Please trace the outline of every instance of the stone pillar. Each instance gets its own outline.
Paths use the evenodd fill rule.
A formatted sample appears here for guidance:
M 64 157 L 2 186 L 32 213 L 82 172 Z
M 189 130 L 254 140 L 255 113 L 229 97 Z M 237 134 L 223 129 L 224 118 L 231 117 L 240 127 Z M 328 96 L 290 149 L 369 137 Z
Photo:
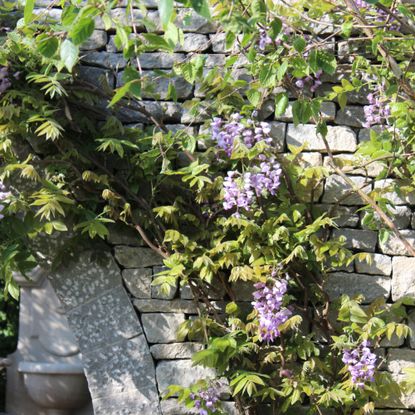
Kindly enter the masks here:
M 95 415 L 160 415 L 159 398 L 156 385 L 154 364 L 141 325 L 122 283 L 121 272 L 112 255 L 108 252 L 85 251 L 78 258 L 72 258 L 70 264 L 62 266 L 50 276 L 50 280 L 64 308 L 70 325 L 79 343 L 94 408 Z

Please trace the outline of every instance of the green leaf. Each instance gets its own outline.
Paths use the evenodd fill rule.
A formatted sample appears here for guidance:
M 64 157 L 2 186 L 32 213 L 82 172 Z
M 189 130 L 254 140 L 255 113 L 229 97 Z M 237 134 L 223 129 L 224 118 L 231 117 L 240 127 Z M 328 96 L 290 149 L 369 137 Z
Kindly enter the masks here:
M 66 39 L 61 45 L 60 55 L 61 59 L 62 62 L 69 72 L 72 72 L 72 70 L 78 59 L 78 55 L 79 51 L 78 47 L 73 44 L 69 39 Z
M 194 10 L 199 14 L 207 19 L 211 18 L 209 7 L 207 0 L 190 0 L 191 5 Z
M 296 37 L 293 42 L 293 47 L 294 45 L 295 50 L 301 53 L 305 49 L 306 45 L 306 41 L 301 37 Z
M 44 56 L 48 58 L 49 58 L 53 57 L 57 50 L 59 46 L 59 42 L 57 38 L 58 37 L 49 37 L 44 35 L 37 37 L 37 48 L 40 53 Z
M 288 106 L 289 101 L 288 99 L 288 95 L 285 93 L 279 93 L 275 98 L 275 116 L 278 117 L 284 114 Z
M 26 25 L 30 23 L 32 19 L 35 2 L 34 0 L 26 0 L 26 1 L 24 9 L 24 22 Z
M 85 42 L 92 34 L 94 30 L 95 26 L 94 19 L 87 17 L 89 18 L 83 18 L 78 21 L 73 28 L 69 33 L 70 36 L 74 45 L 79 45 Z
M 159 7 L 160 19 L 163 26 L 164 27 L 169 23 L 172 17 L 173 13 L 173 0 L 160 0 L 159 3 Z

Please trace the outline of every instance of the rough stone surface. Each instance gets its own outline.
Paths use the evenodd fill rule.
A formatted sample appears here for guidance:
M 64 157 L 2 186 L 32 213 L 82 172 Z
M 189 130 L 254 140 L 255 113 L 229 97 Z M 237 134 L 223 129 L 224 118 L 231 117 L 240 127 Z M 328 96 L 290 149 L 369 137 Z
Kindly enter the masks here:
M 202 52 L 206 50 L 209 46 L 209 38 L 205 35 L 193 33 L 186 33 L 184 36 L 184 41 L 183 45 L 178 45 L 175 50 L 179 52 Z
M 401 191 L 402 187 L 405 183 L 400 183 L 392 179 L 386 179 L 375 182 L 375 190 L 378 189 L 381 191 L 382 196 L 395 205 L 415 205 L 415 194 L 412 193 L 408 194 Z
M 190 360 L 178 360 L 176 361 L 160 361 L 156 367 L 156 376 L 159 390 L 162 394 L 166 392 L 169 385 L 174 384 L 179 384 L 183 386 L 188 386 L 193 383 L 195 379 L 211 378 L 215 378 L 215 370 L 204 368 L 200 366 L 193 366 L 192 361 Z
M 335 229 L 332 233 L 332 237 L 336 239 L 342 236 L 346 238 L 346 242 L 345 246 L 348 248 L 364 251 L 370 252 L 374 252 L 375 250 L 377 239 L 377 232 L 372 231 L 368 230 L 364 230 L 341 228 L 343 229 Z
M 108 40 L 108 36 L 106 32 L 102 30 L 94 30 L 94 31 L 89 39 L 80 46 L 81 51 L 82 50 L 89 50 L 100 49 L 106 46 Z
M 124 68 L 126 65 L 126 61 L 122 54 L 114 54 L 103 51 L 101 52 L 97 52 L 93 51 L 95 52 L 90 52 L 84 55 L 81 61 L 89 65 L 102 67 L 110 69 L 114 69 L 118 70 Z
M 389 298 L 391 286 L 391 279 L 385 276 L 373 275 L 368 275 L 352 273 L 338 272 L 330 274 L 327 282 L 326 289 L 330 299 L 334 300 L 344 294 L 346 294 L 352 297 L 363 293 L 365 297 L 365 303 L 369 303 L 379 297 Z
M 150 300 L 146 299 L 140 300 L 139 299 L 132 301 L 137 310 L 143 313 L 161 312 L 165 312 L 193 314 L 197 314 L 197 309 L 194 302 L 189 300 L 185 300 L 177 299 L 170 301 L 166 300 L 162 300 L 152 299 Z
M 185 322 L 185 318 L 183 314 L 163 313 L 150 313 L 142 315 L 142 322 L 145 334 L 149 343 L 172 343 L 177 341 L 177 331 L 181 323 Z
M 143 246 L 145 244 L 140 235 L 135 231 L 129 227 L 124 225 L 118 224 L 110 224 L 108 227 L 109 231 L 109 235 L 107 238 L 107 242 L 112 245 L 120 245 Z M 138 125 L 133 126 L 142 129 L 142 126 Z
M 338 111 L 335 119 L 335 123 L 344 126 L 349 126 L 354 127 L 361 128 L 365 122 L 365 117 L 363 107 L 359 106 L 347 106 L 342 110 Z
M 100 68 L 84 66 L 78 67 L 78 73 L 81 78 L 87 82 L 99 88 L 109 88 L 107 87 L 114 88 L 115 79 L 114 75 L 108 70 Z
M 307 150 L 326 152 L 326 149 L 323 140 L 317 135 L 316 126 L 308 124 L 306 125 L 300 125 L 296 126 L 292 124 L 289 124 L 287 134 L 287 145 L 300 146 L 307 143 Z M 338 126 L 339 127 L 328 126 L 327 141 L 333 152 L 353 152 L 356 150 L 357 144 L 356 136 L 352 129 L 348 127 Z
M 127 269 L 123 270 L 122 275 L 124 281 L 129 292 L 136 298 L 151 298 L 152 291 L 151 287 L 152 275 L 152 270 L 149 268 L 138 268 L 136 269 Z
M 411 255 L 407 250 L 404 245 L 398 237 L 393 234 L 389 236 L 388 240 L 384 243 L 380 242 L 380 249 L 382 253 L 390 255 Z M 415 230 L 401 230 L 400 232 L 403 237 L 408 240 L 409 243 L 413 246 L 415 246 Z
M 177 53 L 172 53 L 158 52 L 156 53 L 144 53 L 140 54 L 140 63 L 143 69 L 152 69 L 159 68 L 163 69 L 172 68 L 174 63 L 179 62 L 184 60 L 186 55 Z
M 393 301 L 396 301 L 403 297 L 408 296 L 415 299 L 415 258 L 403 257 L 393 257 L 392 262 L 393 269 L 392 284 L 392 297 Z
M 151 266 L 158 265 L 162 262 L 162 257 L 149 248 L 144 248 L 124 246 L 116 246 L 114 251 L 116 260 L 125 268 L 132 268 L 147 267 Z
M 325 190 L 322 201 L 325 203 L 339 203 L 342 205 L 363 205 L 365 204 L 357 194 L 351 194 L 352 190 L 350 186 L 341 176 L 337 175 L 332 175 L 326 179 Z M 369 193 L 371 189 L 371 185 L 365 185 L 366 181 L 366 178 L 361 176 L 351 176 L 350 178 L 354 183 L 358 187 L 364 191 L 364 192 Z
M 391 257 L 385 255 L 379 254 L 373 254 L 367 254 L 371 259 L 372 263 L 369 264 L 368 262 L 355 260 L 356 271 L 359 273 L 390 276 L 392 271 L 392 261 Z
M 199 343 L 172 343 L 168 344 L 155 344 L 150 347 L 150 351 L 154 359 L 159 360 L 186 359 L 190 359 L 194 353 L 203 349 L 203 344 Z
M 320 112 L 321 112 L 322 119 L 326 121 L 331 121 L 335 120 L 336 114 L 336 107 L 334 103 L 330 102 L 323 102 L 321 106 Z M 275 117 L 276 120 L 287 122 L 292 122 L 293 120 L 292 102 L 290 102 L 285 112 L 285 113 L 280 116 Z M 272 107 L 274 107 L 274 103 L 271 103 Z M 276 110 L 273 108 L 272 113 Z
M 335 220 L 338 226 L 343 227 L 353 228 L 357 226 L 359 222 L 359 216 L 356 212 L 356 208 L 349 207 L 345 206 L 334 206 L 327 204 L 315 204 L 314 207 L 319 214 L 327 213 L 331 208 L 331 215 Z

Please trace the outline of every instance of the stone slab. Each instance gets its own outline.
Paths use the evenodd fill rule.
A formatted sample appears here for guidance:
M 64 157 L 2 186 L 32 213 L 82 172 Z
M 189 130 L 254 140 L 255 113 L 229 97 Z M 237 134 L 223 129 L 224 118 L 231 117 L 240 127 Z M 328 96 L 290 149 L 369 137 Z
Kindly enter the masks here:
M 149 248 L 145 248 L 124 246 L 116 246 L 114 250 L 115 255 L 115 259 L 125 268 L 137 268 L 148 267 L 162 264 L 162 257 L 155 252 Z
M 188 300 L 177 299 L 170 301 L 166 300 L 148 299 L 138 299 L 133 301 L 133 305 L 137 308 L 137 310 L 143 313 L 152 313 L 157 312 L 176 313 L 197 314 L 197 308 L 194 301 Z
M 185 320 L 184 314 L 172 313 L 148 313 L 142 315 L 141 319 L 148 343 L 173 343 L 177 341 L 177 331 L 181 325 Z
M 392 297 L 393 301 L 396 301 L 403 297 L 407 296 L 415 299 L 415 258 L 397 256 L 392 259 L 393 272 L 392 277 Z
M 403 256 L 406 255 L 410 255 L 406 248 L 399 238 L 395 234 L 391 234 L 386 242 L 380 244 L 380 249 L 382 253 L 390 255 L 399 255 Z M 400 230 L 401 235 L 408 240 L 409 243 L 413 246 L 415 246 L 415 230 Z
M 373 263 L 370 264 L 365 261 L 361 261 L 355 260 L 355 264 L 356 270 L 359 273 L 390 276 L 392 271 L 392 261 L 391 257 L 382 254 L 370 253 L 368 255 Z
M 185 343 L 156 344 L 155 344 L 150 347 L 150 351 L 154 359 L 159 360 L 185 359 L 190 359 L 194 353 L 203 349 L 203 344 L 200 343 L 188 342 Z
M 126 286 L 129 292 L 136 298 L 151 298 L 152 288 L 151 289 L 152 273 L 152 268 L 137 268 L 135 269 L 126 269 L 122 271 L 122 276 Z
M 332 238 L 337 239 L 341 237 L 345 237 L 346 239 L 345 246 L 350 249 L 353 249 L 368 252 L 374 252 L 376 247 L 377 239 L 377 232 L 366 230 L 343 228 L 335 229 L 332 233 Z

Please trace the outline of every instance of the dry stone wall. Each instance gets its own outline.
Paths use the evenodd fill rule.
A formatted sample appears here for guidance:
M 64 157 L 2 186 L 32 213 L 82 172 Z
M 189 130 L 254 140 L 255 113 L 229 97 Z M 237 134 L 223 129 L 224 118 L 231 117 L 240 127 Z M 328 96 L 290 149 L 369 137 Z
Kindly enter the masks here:
M 72 327 L 80 343 L 96 414 L 182 415 L 186 413 L 173 398 L 159 403 L 159 397 L 170 383 L 189 384 L 199 378 L 211 375 L 210 371 L 193 367 L 190 360 L 193 353 L 201 349 L 201 343 L 176 340 L 176 330 L 181 323 L 197 314 L 196 305 L 187 287 L 176 287 L 167 298 L 159 294 L 150 283 L 161 267 L 161 259 L 128 230 L 114 227 L 108 241 L 109 250 L 98 262 L 84 255 L 74 266 L 53 276 L 52 282 L 65 308 Z M 342 270 L 332 273 L 327 284 L 327 290 L 332 300 L 342 294 L 354 295 L 363 292 L 367 303 L 380 296 L 393 302 L 407 295 L 415 298 L 415 258 L 410 258 L 401 242 L 394 235 L 386 243 L 380 243 L 378 232 L 362 227 L 361 200 L 354 195 L 341 177 L 332 174 L 316 192 L 315 201 L 318 208 L 324 210 L 335 204 L 340 228 L 333 231 L 333 236 L 345 236 L 348 247 L 355 251 L 369 252 L 373 260 L 371 264 L 357 262 Z M 207 54 L 206 69 L 223 65 L 225 61 L 224 37 L 214 26 L 188 9 L 179 9 L 178 21 L 185 33 L 184 44 L 173 53 L 144 53 L 139 59 L 146 74 L 155 74 L 154 70 L 168 70 L 177 62 L 197 53 Z M 328 141 L 337 159 L 350 160 L 360 143 L 369 139 L 369 131 L 362 126 L 364 117 L 363 107 L 367 102 L 364 92 L 349 96 L 348 106 L 342 112 L 335 103 L 327 102 L 322 113 L 329 124 Z M 106 82 L 112 87 L 119 86 L 126 62 L 115 46 L 113 29 L 105 31 L 101 21 L 97 23 L 93 36 L 84 47 L 84 56 L 78 73 L 87 81 L 100 87 Z M 155 101 L 146 96 L 143 104 L 149 113 L 163 121 L 169 130 L 187 129 L 193 133 L 203 128 L 204 114 L 192 117 L 182 103 L 193 97 L 204 97 L 198 85 L 194 88 L 180 77 L 175 79 L 178 102 L 166 101 L 168 81 L 159 77 L 153 85 L 161 100 Z M 286 152 L 289 145 L 299 146 L 308 143 L 307 151 L 301 156 L 301 164 L 328 166 L 327 154 L 313 124 L 294 126 L 291 107 L 280 118 L 274 118 L 272 104 L 266 103 L 261 114 L 271 122 L 274 144 L 279 152 Z M 403 368 L 415 367 L 415 334 L 407 341 L 393 339 L 379 352 L 385 359 L 384 369 L 401 378 Z M 415 195 L 405 196 L 391 191 L 385 196 L 395 204 L 395 223 L 411 243 L 415 245 Z M 348 69 L 349 51 L 344 43 L 333 43 L 332 47 L 343 61 L 343 65 L 334 76 L 326 77 L 318 94 L 328 91 Z M 349 173 L 352 180 L 365 191 L 372 191 L 371 179 L 381 170 L 376 162 Z M 146 116 L 132 106 L 120 112 L 124 123 L 140 127 L 147 122 Z M 415 396 L 408 396 L 397 402 L 385 402 L 385 408 L 415 408 Z M 49 5 L 49 0 L 40 0 L 38 12 L 53 19 L 61 15 L 58 8 L 41 9 Z M 160 29 L 156 0 L 145 0 L 149 10 L 148 18 Z M 408 410 L 387 409 L 378 412 L 385 415 L 410 414 Z M 235 76 L 246 79 L 242 58 L 235 69 Z M 237 289 L 240 300 L 249 303 L 251 294 L 242 288 Z M 407 322 L 415 331 L 415 309 Z M 113 10 L 114 16 L 124 16 L 124 9 L 120 7 Z M 306 318 L 305 329 L 318 331 L 310 322 Z M 233 404 L 228 402 L 226 406 L 229 415 L 235 412 Z M 386 179 L 375 187 L 389 186 L 391 179 Z M 215 304 L 219 309 L 223 304 L 219 295 Z M 203 143 L 199 143 L 199 150 L 204 151 Z

